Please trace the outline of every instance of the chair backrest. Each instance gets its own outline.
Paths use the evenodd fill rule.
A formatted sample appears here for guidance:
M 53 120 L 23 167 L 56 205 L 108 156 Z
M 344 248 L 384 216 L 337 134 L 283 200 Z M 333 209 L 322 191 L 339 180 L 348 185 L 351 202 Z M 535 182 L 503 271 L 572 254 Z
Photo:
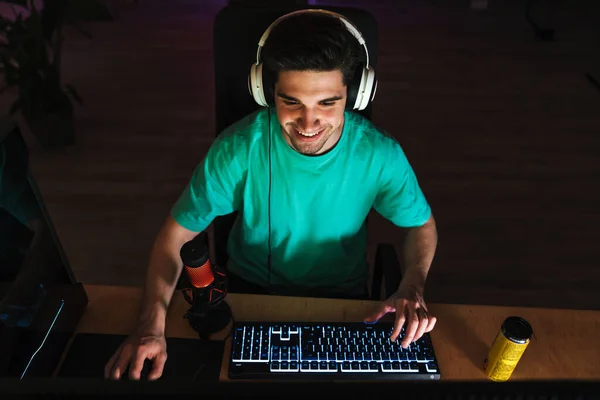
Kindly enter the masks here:
M 226 127 L 258 109 L 259 105 L 255 103 L 248 91 L 248 75 L 252 64 L 256 62 L 256 55 L 259 39 L 272 22 L 284 14 L 301 9 L 312 8 L 324 9 L 338 13 L 349 19 L 361 32 L 368 48 L 370 65 L 376 69 L 378 48 L 378 26 L 375 18 L 368 12 L 357 8 L 326 6 L 312 7 L 297 5 L 286 5 L 279 7 L 262 7 L 240 4 L 230 4 L 219 11 L 215 17 L 213 29 L 213 43 L 215 86 L 215 101 L 216 135 L 220 134 Z M 227 244 L 229 233 L 237 215 L 233 214 L 217 217 L 214 222 L 214 239 L 215 261 L 218 265 L 225 266 L 227 259 Z M 357 112 L 370 119 L 373 105 L 369 104 L 364 110 Z

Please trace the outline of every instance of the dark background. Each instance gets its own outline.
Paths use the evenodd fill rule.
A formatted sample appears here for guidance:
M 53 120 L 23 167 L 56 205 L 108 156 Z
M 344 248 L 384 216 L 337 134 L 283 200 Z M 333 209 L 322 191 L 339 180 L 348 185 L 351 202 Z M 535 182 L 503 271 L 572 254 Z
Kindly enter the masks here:
M 533 1 L 531 16 L 541 28 L 555 29 L 554 41 L 542 41 L 526 18 L 526 1 L 488 0 L 486 10 L 472 9 L 470 1 L 401 0 L 309 2 L 359 7 L 373 13 L 379 24 L 378 89 L 373 108 L 373 121 L 399 139 L 433 208 L 439 231 L 439 246 L 426 287 L 427 302 L 491 304 L 600 309 L 600 247 L 598 243 L 600 162 L 600 89 L 592 82 L 600 80 L 600 3 L 593 1 Z M 215 136 L 213 45 L 213 18 L 227 1 L 155 0 L 109 0 L 116 21 L 85 26 L 93 35 L 91 42 L 67 28 L 64 57 L 64 81 L 76 86 L 86 105 L 76 108 L 77 145 L 61 150 L 43 150 L 30 138 L 32 169 L 77 278 L 84 283 L 142 286 L 151 245 L 162 222 Z M 370 257 L 379 241 L 392 241 L 401 250 L 402 232 L 375 214 L 370 223 Z M 1 96 L 2 107 L 10 102 L 8 96 Z

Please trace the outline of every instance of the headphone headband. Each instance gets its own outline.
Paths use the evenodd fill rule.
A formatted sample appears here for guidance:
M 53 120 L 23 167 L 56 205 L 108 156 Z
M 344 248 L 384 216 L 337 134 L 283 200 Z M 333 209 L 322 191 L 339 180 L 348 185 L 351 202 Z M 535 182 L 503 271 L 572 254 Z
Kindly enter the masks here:
M 263 66 L 260 57 L 263 47 L 272 29 L 282 20 L 291 16 L 304 13 L 316 13 L 325 14 L 335 18 L 339 19 L 364 49 L 366 56 L 366 65 L 362 66 L 355 81 L 351 82 L 348 86 L 347 107 L 351 109 L 364 110 L 374 98 L 377 87 L 377 81 L 374 70 L 370 65 L 369 53 L 365 41 L 357 27 L 350 21 L 340 14 L 332 11 L 321 9 L 303 9 L 288 13 L 278 18 L 268 26 L 260 38 L 256 55 L 256 63 L 252 64 L 248 78 L 248 89 L 255 102 L 262 106 L 268 106 L 272 96 L 265 93 L 265 83 L 263 80 Z

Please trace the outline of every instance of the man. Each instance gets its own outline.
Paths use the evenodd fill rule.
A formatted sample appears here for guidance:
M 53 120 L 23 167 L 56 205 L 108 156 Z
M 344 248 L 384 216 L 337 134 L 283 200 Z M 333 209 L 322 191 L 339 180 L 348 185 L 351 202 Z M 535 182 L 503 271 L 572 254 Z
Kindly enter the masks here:
M 367 120 L 347 108 L 349 92 L 362 70 L 360 44 L 339 19 L 324 14 L 304 13 L 287 17 L 273 27 L 262 51 L 264 93 L 269 106 L 238 121 L 219 135 L 173 208 L 158 236 L 152 250 L 142 309 L 137 327 L 106 365 L 106 377 L 119 378 L 131 360 L 130 378 L 138 380 L 145 358 L 155 361 L 148 379 L 160 378 L 167 355 L 164 335 L 166 311 L 182 268 L 179 252 L 182 245 L 207 228 L 215 217 L 238 211 L 239 216 L 232 230 L 228 244 L 230 289 L 283 294 L 302 294 L 358 298 L 365 298 L 368 273 L 366 261 L 366 216 L 372 208 L 397 225 L 408 229 L 405 247 L 405 272 L 397 292 L 364 321 L 372 324 L 388 312 L 396 312 L 396 323 L 391 338 L 396 341 L 406 321 L 406 333 L 401 344 L 405 347 L 433 329 L 436 319 L 428 315 L 423 296 L 425 282 L 437 243 L 435 222 L 415 176 L 399 144 L 376 128 Z

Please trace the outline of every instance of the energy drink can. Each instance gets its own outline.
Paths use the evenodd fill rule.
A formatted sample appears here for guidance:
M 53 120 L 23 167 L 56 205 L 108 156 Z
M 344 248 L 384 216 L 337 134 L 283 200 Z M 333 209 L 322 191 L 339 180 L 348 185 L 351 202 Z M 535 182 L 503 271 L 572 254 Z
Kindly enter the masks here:
M 484 370 L 489 379 L 496 381 L 507 381 L 512 374 L 529 343 L 533 334 L 533 331 L 529 323 L 521 317 L 512 316 L 505 319 L 501 326 L 501 328 L 494 340 L 487 356 L 484 361 Z

